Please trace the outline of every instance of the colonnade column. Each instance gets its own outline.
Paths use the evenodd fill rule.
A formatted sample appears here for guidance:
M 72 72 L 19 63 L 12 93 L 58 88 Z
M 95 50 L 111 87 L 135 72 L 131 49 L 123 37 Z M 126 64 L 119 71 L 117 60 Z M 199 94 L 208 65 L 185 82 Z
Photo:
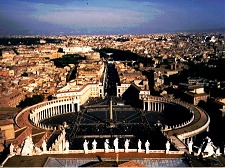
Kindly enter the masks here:
M 153 111 L 152 110 L 153 107 L 152 102 L 150 102 L 149 111 Z
M 53 115 L 54 107 L 52 107 L 51 110 L 51 118 L 54 114 Z
M 62 114 L 62 105 L 59 105 L 60 109 L 59 114 Z
M 64 107 L 64 111 L 65 109 L 64 113 L 67 113 L 68 110 L 67 107 L 68 104 L 65 104 Z
M 36 117 L 37 118 L 35 122 L 37 125 L 38 122 L 36 121 L 39 121 L 39 114 L 38 116 L 39 112 L 38 114 L 37 112 Z
M 71 108 L 72 104 L 70 102 L 69 105 L 69 111 L 67 112 L 71 112 Z
M 77 104 L 77 111 L 80 111 L 80 106 L 78 101 Z
M 46 112 L 46 114 L 45 118 L 49 118 L 49 108 L 47 108 L 45 114 Z
M 57 107 L 55 105 L 53 108 L 53 116 L 57 115 L 56 114 L 56 111 Z
M 161 103 L 161 112 L 165 111 L 164 110 L 164 103 Z
M 49 110 L 49 118 L 52 117 L 52 107 L 50 107 Z
M 143 110 L 145 110 L 145 103 L 143 99 Z
M 72 112 L 75 112 L 74 106 L 74 102 L 72 102 Z
M 56 107 L 56 115 L 59 115 L 60 109 L 58 104 Z

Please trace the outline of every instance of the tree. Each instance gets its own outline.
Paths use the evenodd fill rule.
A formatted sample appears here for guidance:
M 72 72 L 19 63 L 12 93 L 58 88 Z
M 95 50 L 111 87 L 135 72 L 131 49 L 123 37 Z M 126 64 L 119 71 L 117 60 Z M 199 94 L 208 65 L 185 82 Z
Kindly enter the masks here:
M 21 74 L 21 76 L 26 77 L 28 77 L 28 73 L 27 72 L 23 72 L 25 73 Z
M 53 60 L 55 66 L 60 67 L 64 67 L 70 64 L 78 64 L 79 60 L 83 60 L 85 58 L 77 54 L 67 54 L 65 55 L 64 55 L 60 58 L 52 59 L 52 62 Z
M 63 48 L 59 48 L 58 51 L 60 53 L 64 53 Z
M 30 98 L 31 97 L 26 97 L 26 99 L 20 102 L 18 106 L 19 107 L 24 108 L 28 106 L 31 106 L 38 103 L 43 101 L 44 99 L 44 95 L 34 95 Z

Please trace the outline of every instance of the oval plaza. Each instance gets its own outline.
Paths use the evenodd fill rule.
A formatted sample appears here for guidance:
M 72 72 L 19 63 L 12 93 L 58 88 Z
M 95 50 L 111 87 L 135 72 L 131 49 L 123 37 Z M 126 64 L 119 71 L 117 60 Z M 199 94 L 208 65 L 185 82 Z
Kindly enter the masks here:
M 125 65 L 119 62 L 111 62 L 107 64 L 100 62 L 94 65 L 98 72 L 88 71 L 79 71 L 75 80 L 68 82 L 66 86 L 60 89 L 53 95 L 55 99 L 48 101 L 42 102 L 22 110 L 15 119 L 19 127 L 21 127 L 17 119 L 28 112 L 28 119 L 32 127 L 42 129 L 51 132 L 50 136 L 46 136 L 40 146 L 39 154 L 86 154 L 100 153 L 104 154 L 117 153 L 124 153 L 143 154 L 148 155 L 157 153 L 163 155 L 174 155 L 193 152 L 192 146 L 189 145 L 198 134 L 207 130 L 210 122 L 210 118 L 206 112 L 198 107 L 181 101 L 157 96 L 152 96 L 149 89 L 147 78 L 141 76 L 139 72 L 135 72 Z M 119 76 L 119 82 L 112 82 L 110 75 L 114 75 L 109 71 L 113 64 Z M 38 154 L 31 150 L 26 150 L 22 155 L 34 155 Z M 108 88 L 115 88 L 112 95 L 107 95 Z M 21 152 L 17 152 L 15 148 L 11 154 L 21 155 Z M 113 142 L 118 138 L 117 148 Z M 91 77 L 91 73 L 95 74 L 95 78 Z M 135 101 L 138 106 L 132 106 Z M 81 63 L 80 68 L 85 69 Z M 133 75 L 127 72 L 133 71 Z M 19 151 L 23 151 L 24 145 Z M 27 139 L 25 143 L 31 141 Z M 123 73 L 121 78 L 120 73 Z

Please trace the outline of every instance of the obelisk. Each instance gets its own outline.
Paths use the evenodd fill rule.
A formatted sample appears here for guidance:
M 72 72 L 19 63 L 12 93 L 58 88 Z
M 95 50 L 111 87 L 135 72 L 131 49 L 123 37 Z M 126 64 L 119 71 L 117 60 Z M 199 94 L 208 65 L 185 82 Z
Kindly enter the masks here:
M 110 116 L 109 125 L 110 128 L 114 128 L 115 126 L 115 124 L 113 120 L 113 111 L 112 98 L 110 99 L 109 110 L 110 115 L 109 113 Z
M 113 115 L 112 104 L 112 99 L 110 99 L 109 111 L 110 113 L 110 121 L 114 120 L 113 119 Z

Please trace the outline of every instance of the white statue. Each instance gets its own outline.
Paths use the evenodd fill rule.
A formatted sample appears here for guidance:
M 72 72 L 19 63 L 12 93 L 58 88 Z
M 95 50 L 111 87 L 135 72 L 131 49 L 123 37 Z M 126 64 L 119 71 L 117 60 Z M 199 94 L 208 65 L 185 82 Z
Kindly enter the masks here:
M 115 138 L 113 144 L 115 149 L 115 153 L 118 153 L 118 138 Z
M 97 143 L 95 139 L 94 139 L 92 143 L 92 150 L 94 154 L 96 151 Z
M 13 155 L 14 153 L 14 146 L 11 142 L 10 147 L 10 155 Z
M 188 145 L 188 149 L 190 154 L 192 153 L 193 149 L 192 150 L 193 145 L 193 141 L 191 140 Z
M 89 143 L 85 138 L 85 140 L 83 144 L 84 153 L 87 154 L 88 154 L 88 143 Z
M 150 144 L 148 140 L 145 142 L 146 153 L 148 154 L 149 152 L 149 148 Z
M 37 155 L 41 155 L 42 153 L 41 149 L 39 147 L 35 146 L 34 148 L 36 156 Z
M 198 151 L 197 156 L 199 156 L 201 154 L 202 146 L 198 148 Z
M 47 145 L 45 139 L 42 144 L 43 153 L 44 152 L 47 150 Z
M 220 147 L 219 146 L 216 150 L 216 155 L 219 156 L 221 155 L 220 151 Z
M 125 152 L 128 152 L 129 144 L 130 140 L 126 139 L 125 144 L 124 142 Z
M 104 143 L 105 151 L 105 153 L 108 153 L 109 151 L 109 140 L 107 138 Z
M 208 152 L 208 156 L 210 156 L 214 154 L 214 150 L 212 144 L 212 142 L 210 141 L 208 141 L 206 147 L 205 146 L 204 152 Z
M 26 155 L 32 156 L 33 154 L 34 144 L 33 146 L 32 138 L 28 136 L 27 136 L 24 142 L 24 144 L 21 151 L 21 155 L 24 156 L 28 156 Z
M 170 147 L 170 143 L 171 142 L 167 141 L 166 146 L 166 153 L 169 153 Z
M 20 155 L 21 153 L 21 148 L 18 146 L 16 149 L 16 155 Z
M 66 140 L 65 145 L 65 151 L 68 152 L 69 152 L 69 142 L 70 141 Z
M 201 145 L 199 149 L 198 150 L 197 156 L 198 154 L 198 157 L 201 153 L 203 157 L 207 157 L 211 156 L 215 154 L 214 149 L 215 145 L 214 147 L 213 143 L 209 137 L 207 136 L 204 141 Z
M 138 152 L 142 152 L 141 146 L 142 144 L 141 140 L 139 138 L 138 143 Z
M 52 144 L 52 149 L 53 151 L 56 150 L 55 147 L 55 143 Z
M 66 121 L 64 121 L 63 124 L 64 129 L 62 130 L 65 130 L 65 128 L 68 128 L 68 125 Z
M 207 135 L 205 139 L 208 141 L 206 142 L 211 142 L 211 137 L 210 139 Z
M 62 130 L 62 135 L 65 135 L 66 133 L 65 129 Z

